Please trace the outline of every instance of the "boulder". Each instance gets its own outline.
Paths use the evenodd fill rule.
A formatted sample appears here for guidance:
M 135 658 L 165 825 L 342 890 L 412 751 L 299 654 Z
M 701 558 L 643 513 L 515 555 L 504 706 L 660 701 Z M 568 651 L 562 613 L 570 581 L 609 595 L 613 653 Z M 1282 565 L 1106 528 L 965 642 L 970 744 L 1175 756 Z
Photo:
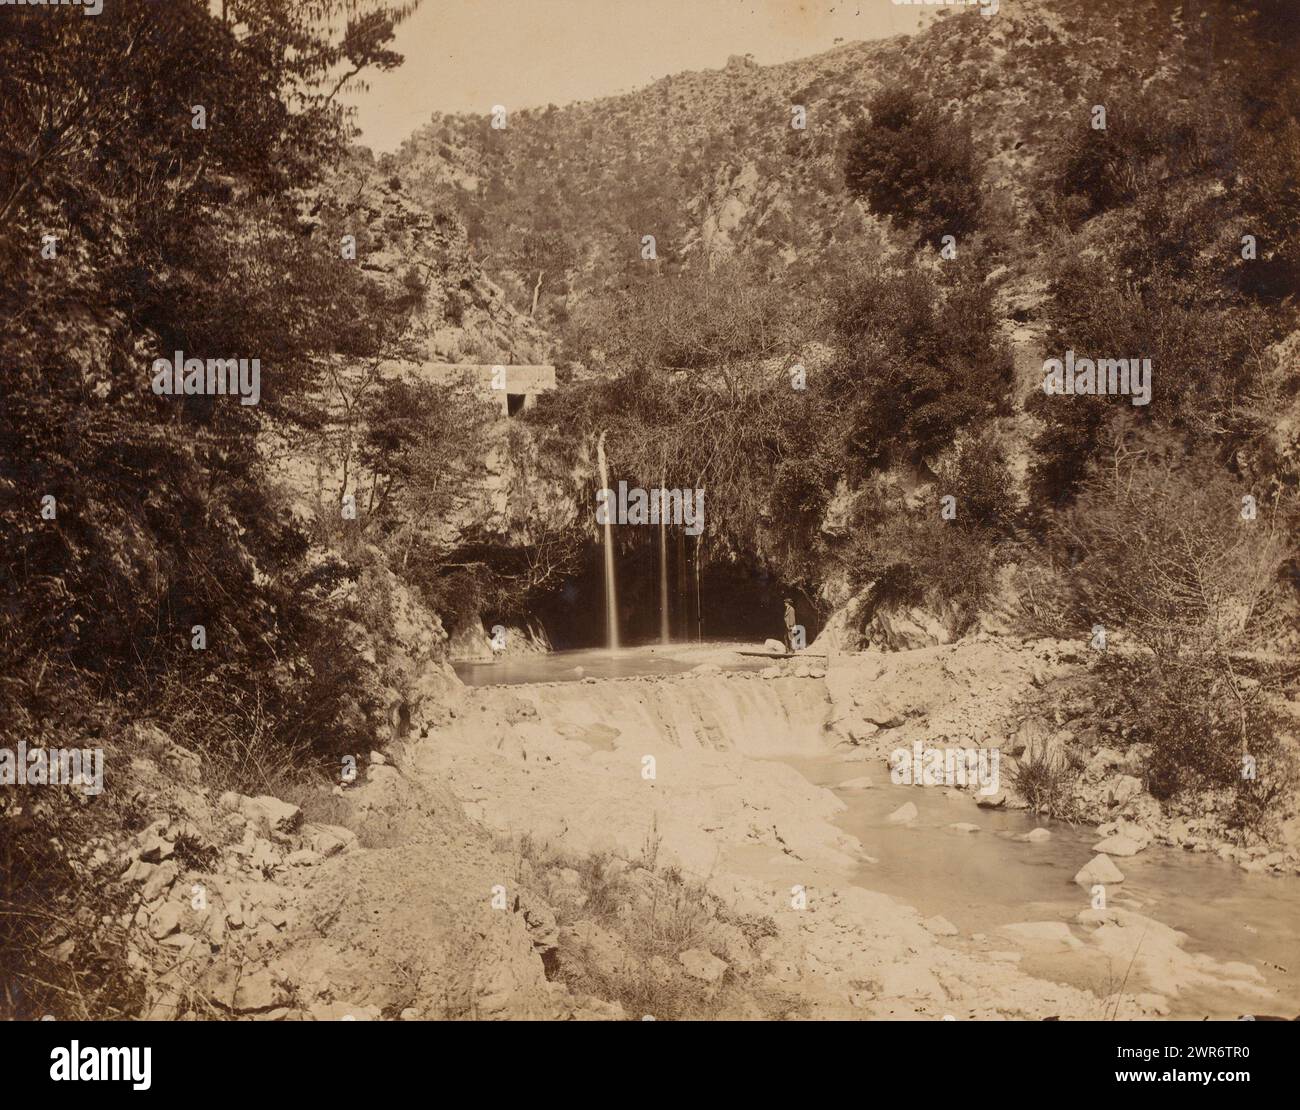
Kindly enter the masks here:
M 1091 847 L 1094 852 L 1109 856 L 1129 857 L 1135 855 L 1146 846 L 1126 836 L 1117 834 L 1106 838 Z
M 146 881 L 156 868 L 156 866 L 136 858 L 122 875 L 123 882 L 134 883 Z
M 688 976 L 706 983 L 717 983 L 725 974 L 728 967 L 725 961 L 705 950 L 696 948 L 687 950 L 679 954 L 678 960 Z
M 559 944 L 566 960 L 573 960 L 604 978 L 618 977 L 624 970 L 629 960 L 628 954 L 617 936 L 591 921 L 580 921 L 559 930 Z
M 899 824 L 909 823 L 915 820 L 918 816 L 918 810 L 914 803 L 908 802 L 891 813 L 887 819 L 890 823 Z
M 1103 747 L 1098 750 L 1088 762 L 1085 773 L 1092 777 L 1101 777 L 1108 771 L 1118 768 L 1123 765 L 1124 759 L 1123 754 L 1109 747 Z
M 156 940 L 161 940 L 179 929 L 183 913 L 182 905 L 174 902 L 166 902 L 150 918 L 148 927 L 150 935 Z
M 1139 850 L 1148 846 L 1152 838 L 1152 833 L 1142 825 L 1126 818 L 1120 818 L 1116 820 L 1106 822 L 1098 826 L 1098 835 L 1104 838 L 1119 836 L 1127 839 L 1139 845 Z
M 249 823 L 265 834 L 270 833 L 286 834 L 294 830 L 301 819 L 301 811 L 299 807 L 269 795 L 262 795 L 254 797 L 240 797 L 239 802 L 240 810 Z
M 1124 875 L 1107 855 L 1101 854 L 1096 856 L 1075 875 L 1074 882 L 1080 885 L 1089 887 L 1098 884 L 1119 883 L 1124 881 Z
M 1050 840 L 1052 835 L 1050 831 L 1046 828 L 1038 827 L 1023 835 L 1021 839 L 1030 843 L 1043 843 Z
M 947 994 L 937 978 L 929 968 L 919 963 L 899 963 L 888 965 L 878 974 L 879 994 L 884 997 L 899 997 L 923 999 L 938 1002 L 947 1002 Z
M 479 618 L 475 617 L 466 621 L 456 628 L 449 640 L 447 648 L 448 659 L 453 662 L 476 663 L 492 662 L 495 658 L 490 640 Z
M 951 636 L 944 624 L 934 615 L 919 607 L 899 611 L 877 610 L 868 625 L 866 630 L 871 643 L 892 651 L 912 650 L 951 642 Z
M 264 968 L 248 974 L 238 974 L 230 983 L 227 1008 L 236 1013 L 245 1014 L 270 1010 L 285 1000 L 270 971 Z
M 168 860 L 153 869 L 152 873 L 146 880 L 141 892 L 141 901 L 148 904 L 166 895 L 177 877 L 178 869 L 175 860 Z
M 773 638 L 767 638 L 764 644 L 764 650 L 773 654 L 784 654 L 787 650 L 786 645 L 780 641 Z
M 309 835 L 312 849 L 324 858 L 356 849 L 359 845 L 357 835 L 343 826 L 331 825 L 314 825 L 305 830 Z
M 959 934 L 958 928 L 944 917 L 937 915 L 922 922 L 925 929 L 934 935 L 941 936 L 954 936 Z
M 146 837 L 141 849 L 139 858 L 148 863 L 158 863 L 165 860 L 173 854 L 174 848 L 173 844 L 157 834 Z
M 1128 775 L 1121 775 L 1109 784 L 1108 793 L 1110 805 L 1122 806 L 1142 792 L 1141 782 L 1136 778 Z

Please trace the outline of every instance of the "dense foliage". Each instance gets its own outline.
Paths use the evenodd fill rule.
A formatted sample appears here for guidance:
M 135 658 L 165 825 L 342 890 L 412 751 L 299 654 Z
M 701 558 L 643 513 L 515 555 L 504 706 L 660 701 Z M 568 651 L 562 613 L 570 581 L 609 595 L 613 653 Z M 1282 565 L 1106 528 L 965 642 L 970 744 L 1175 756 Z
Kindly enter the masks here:
M 348 74 L 402 60 L 386 46 L 412 4 L 230 0 L 216 8 L 199 0 L 119 0 L 91 19 L 78 8 L 5 8 L 0 56 L 0 684 L 5 744 L 117 747 L 117 706 L 163 721 L 179 739 L 230 765 L 237 783 L 265 782 L 273 768 L 359 743 L 374 709 L 375 680 L 345 634 L 347 617 L 324 603 L 348 568 L 306 561 L 307 536 L 266 482 L 256 443 L 258 430 L 304 410 L 309 391 L 330 359 L 381 353 L 401 336 L 406 307 L 339 262 L 337 244 L 302 235 L 296 202 L 345 149 L 350 130 L 336 93 Z M 6 859 L 0 867 L 0 944 L 7 961 L 5 1009 L 83 1013 L 98 991 L 127 1000 L 107 947 L 86 942 L 73 962 L 27 979 L 24 959 L 39 960 L 44 918 L 77 892 L 60 878 L 84 845 L 58 793 L 22 807 L 5 791 Z M 158 396 L 151 389 L 153 360 L 181 350 L 185 357 L 260 359 L 262 404 L 244 407 L 236 397 Z M 88 814 L 89 828 L 110 824 L 116 801 Z

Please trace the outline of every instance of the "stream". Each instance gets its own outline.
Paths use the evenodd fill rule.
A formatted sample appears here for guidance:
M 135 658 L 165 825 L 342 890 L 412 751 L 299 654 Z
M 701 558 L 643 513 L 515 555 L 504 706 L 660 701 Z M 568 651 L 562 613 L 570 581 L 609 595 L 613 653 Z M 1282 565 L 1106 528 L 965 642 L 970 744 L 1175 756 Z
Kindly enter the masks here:
M 1092 826 L 1070 826 L 1021 811 L 979 809 L 967 795 L 941 787 L 901 787 L 890 783 L 887 767 L 829 758 L 818 760 L 786 760 L 813 782 L 834 789 L 847 808 L 835 823 L 858 839 L 875 863 L 864 863 L 853 881 L 915 907 L 923 916 L 942 915 L 959 928 L 963 938 L 984 933 L 988 952 L 1017 950 L 1017 942 L 998 930 L 1015 922 L 1072 921 L 1089 903 L 1089 891 L 1073 882 L 1073 875 L 1092 857 L 1091 847 L 1099 838 Z M 1289 878 L 1249 873 L 1214 856 L 1154 844 L 1132 857 L 1115 859 L 1126 880 L 1111 889 L 1111 906 L 1137 911 L 1187 934 L 1184 950 L 1256 967 L 1275 996 L 1267 1001 L 1208 985 L 1188 986 L 1169 998 L 1172 1018 L 1234 1018 L 1246 1012 L 1295 1016 L 1300 1010 L 1300 884 Z M 1118 989 L 1110 960 L 1087 946 L 1063 951 L 1026 949 L 1018 965 L 1029 974 L 1108 994 Z M 889 823 L 887 816 L 908 800 L 918 808 L 918 819 L 906 825 Z M 1041 844 L 1015 839 L 1038 826 L 1050 829 L 1052 838 Z M 837 783 L 866 776 L 875 782 L 870 789 L 836 789 Z M 978 825 L 977 834 L 953 830 L 955 822 Z
M 1021 811 L 979 809 L 968 794 L 942 787 L 895 786 L 882 763 L 847 760 L 833 753 L 813 755 L 821 741 L 810 734 L 800 746 L 768 742 L 766 751 L 753 750 L 753 734 L 791 729 L 803 718 L 798 704 L 783 705 L 781 718 L 757 694 L 775 694 L 782 683 L 725 683 L 735 704 L 702 705 L 703 687 L 687 682 L 674 700 L 677 716 L 714 717 L 747 734 L 752 754 L 790 765 L 812 783 L 831 789 L 846 806 L 835 822 L 860 842 L 866 857 L 848 880 L 916 908 L 923 917 L 943 916 L 960 932 L 943 940 L 1018 966 L 1030 975 L 1090 990 L 1102 998 L 1118 991 L 1162 993 L 1168 1000 L 1171 1018 L 1235 1018 L 1242 1014 L 1300 1015 L 1300 884 L 1292 878 L 1249 873 L 1216 857 L 1154 844 L 1132 857 L 1115 859 L 1126 880 L 1107 889 L 1110 908 L 1133 911 L 1186 934 L 1183 951 L 1231 966 L 1192 983 L 1186 966 L 1164 957 L 1154 942 L 1143 955 L 1165 973 L 1166 983 L 1127 984 L 1125 962 L 1089 940 L 1090 930 L 1075 924 L 1076 915 L 1090 907 L 1090 891 L 1073 883 L 1073 875 L 1094 856 L 1090 847 L 1100 839 L 1092 826 L 1071 826 Z M 734 644 L 677 645 L 563 652 L 456 666 L 463 681 L 472 686 L 554 683 L 681 674 L 709 662 L 729 671 L 760 669 L 771 661 L 736 657 Z M 1045 923 L 1071 925 L 1070 937 L 1053 941 L 1008 934 L 1007 925 Z M 639 726 L 631 703 L 625 706 L 616 697 L 619 682 L 600 698 L 618 731 Z M 918 808 L 918 818 L 907 824 L 890 823 L 888 816 L 909 800 Z M 1252 978 L 1273 993 L 1267 997 L 1223 980 Z M 1051 839 L 1035 844 L 1017 838 L 1039 826 L 1051 830 Z M 587 704 L 578 688 L 566 686 L 571 706 Z M 623 697 L 645 698 L 638 688 L 623 688 Z M 974 833 L 952 829 L 958 822 L 979 827 Z

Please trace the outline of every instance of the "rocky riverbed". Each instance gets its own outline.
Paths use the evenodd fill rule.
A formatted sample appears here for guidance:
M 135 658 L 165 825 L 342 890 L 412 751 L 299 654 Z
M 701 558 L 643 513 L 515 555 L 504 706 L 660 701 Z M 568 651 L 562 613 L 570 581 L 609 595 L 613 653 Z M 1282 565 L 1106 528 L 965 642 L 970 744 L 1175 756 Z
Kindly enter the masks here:
M 1005 783 L 1009 763 L 1041 743 L 1068 744 L 1053 722 L 1024 717 L 1017 707 L 1077 662 L 1068 646 L 976 640 L 907 652 L 790 660 L 754 671 L 705 662 L 682 674 L 469 688 L 451 682 L 386 753 L 362 758 L 358 779 L 296 803 L 204 790 L 197 760 L 153 730 L 137 763 L 174 816 L 155 818 L 115 860 L 131 893 L 134 960 L 149 971 L 151 1014 L 271 1018 L 408 1017 L 656 1017 L 632 1008 L 706 1004 L 718 1017 L 1071 1018 L 1179 1016 L 1181 991 L 1224 1016 L 1288 1005 L 1294 996 L 1286 962 L 1222 957 L 1164 920 L 1151 877 L 1126 885 L 1124 870 L 1163 843 L 1208 854 L 1215 846 L 1184 821 L 1152 820 L 1153 800 L 1126 786 L 1126 768 L 1104 752 L 1087 764 L 1083 788 L 1105 803 L 1094 833 L 1035 820 Z M 896 747 L 974 740 L 1007 749 L 998 792 L 891 786 L 884 761 Z M 1020 868 L 1050 866 L 1056 893 L 973 924 L 964 919 L 957 880 L 940 889 L 926 876 L 957 849 L 996 903 L 999 883 L 1018 890 Z M 1292 893 L 1296 855 L 1276 847 L 1239 861 L 1280 875 L 1251 877 Z M 628 986 L 647 979 L 682 985 L 679 993 L 639 995 Z M 943 845 L 980 840 L 998 841 L 1001 854 Z M 679 941 L 663 941 L 665 905 Z

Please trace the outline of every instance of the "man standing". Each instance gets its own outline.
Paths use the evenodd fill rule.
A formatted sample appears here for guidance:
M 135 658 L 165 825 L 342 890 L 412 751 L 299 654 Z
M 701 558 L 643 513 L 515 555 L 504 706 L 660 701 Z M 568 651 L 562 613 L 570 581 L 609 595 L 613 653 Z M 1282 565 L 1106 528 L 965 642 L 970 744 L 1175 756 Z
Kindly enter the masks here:
M 794 653 L 795 649 L 793 637 L 793 631 L 796 624 L 796 614 L 793 601 L 787 597 L 784 603 L 785 643 L 789 652 Z

